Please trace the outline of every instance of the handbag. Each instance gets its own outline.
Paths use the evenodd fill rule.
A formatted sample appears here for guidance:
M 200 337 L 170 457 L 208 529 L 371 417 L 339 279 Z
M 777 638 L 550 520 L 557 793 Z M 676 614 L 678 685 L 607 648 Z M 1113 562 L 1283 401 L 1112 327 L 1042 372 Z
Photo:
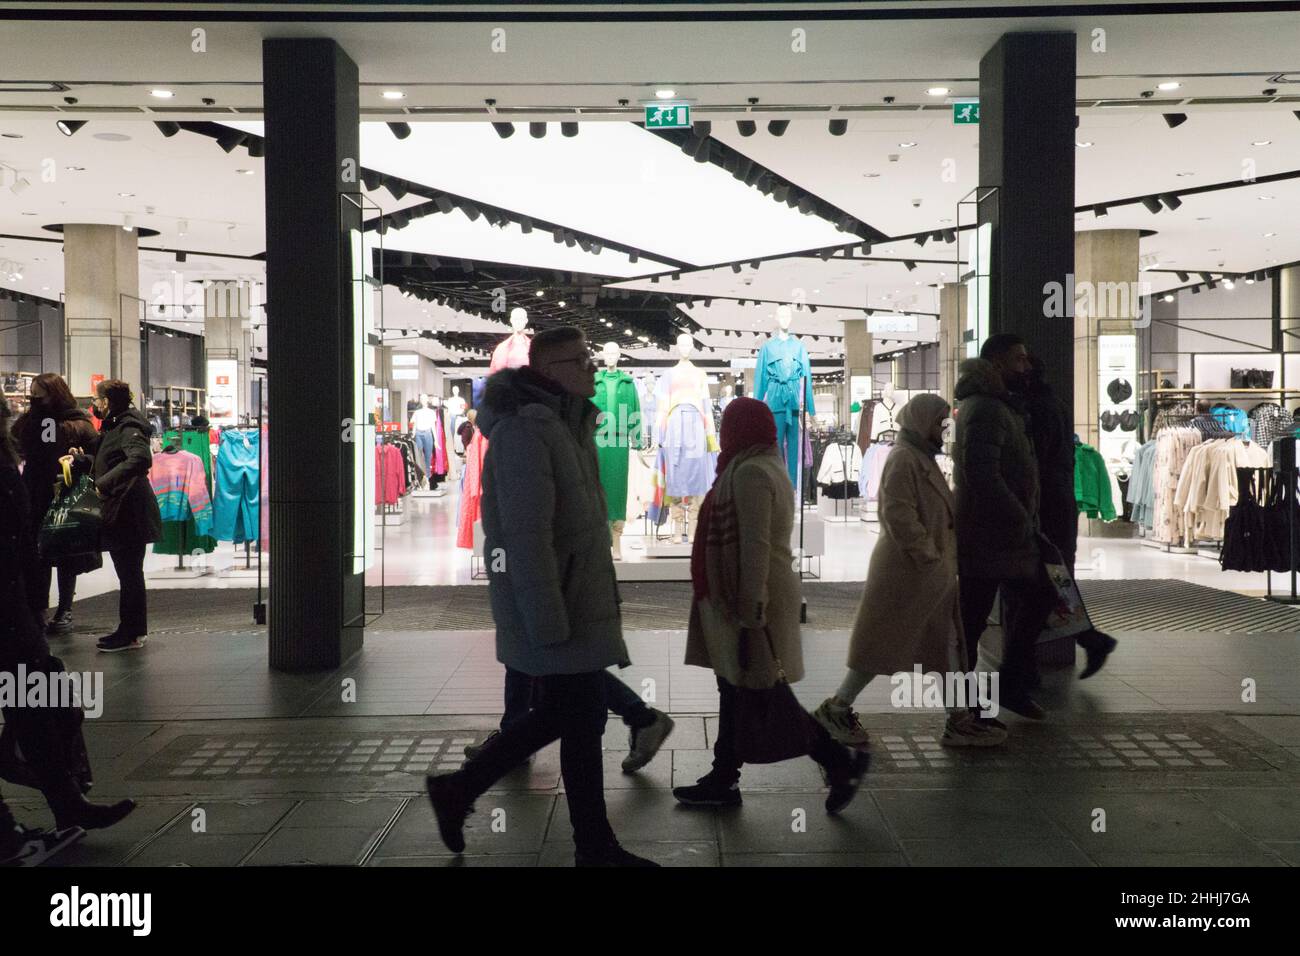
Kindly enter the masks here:
M 776 669 L 777 681 L 772 687 L 764 689 L 737 687 L 733 690 L 734 709 L 733 720 L 735 753 L 740 762 L 754 764 L 774 763 L 808 754 L 812 746 L 812 719 L 796 699 L 772 642 L 770 632 L 764 627 L 764 635 Z M 739 640 L 745 640 L 743 632 Z
M 53 564 L 71 557 L 100 552 L 100 533 L 103 522 L 103 503 L 89 475 L 81 475 L 75 483 L 71 483 L 70 461 L 63 461 L 64 479 L 59 485 L 59 495 L 45 515 L 38 533 L 37 548 L 38 557 L 43 563 Z
M 1249 370 L 1232 368 L 1230 371 L 1230 387 L 1236 389 L 1249 387 Z

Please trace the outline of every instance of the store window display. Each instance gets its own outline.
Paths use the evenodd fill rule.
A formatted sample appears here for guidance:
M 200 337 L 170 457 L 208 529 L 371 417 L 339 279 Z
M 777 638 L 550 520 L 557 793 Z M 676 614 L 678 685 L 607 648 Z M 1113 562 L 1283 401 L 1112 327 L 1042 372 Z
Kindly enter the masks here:
M 621 538 L 627 517 L 630 461 L 632 454 L 641 444 L 641 409 L 636 384 L 631 374 L 617 368 L 621 355 L 618 345 L 613 342 L 606 342 L 602 351 L 604 367 L 595 374 L 596 392 L 592 400 L 600 411 L 596 436 L 600 480 L 605 493 L 614 560 L 621 560 Z
M 794 317 L 790 306 L 779 306 L 776 313 L 776 330 L 760 350 L 755 371 L 755 393 L 772 411 L 777 424 L 777 446 L 785 461 L 792 484 L 796 483 L 801 453 L 800 405 L 802 392 L 803 410 L 808 415 L 815 415 L 815 405 L 812 386 L 810 360 L 806 348 L 800 339 L 789 332 Z
M 707 493 L 714 479 L 718 447 L 706 373 L 689 361 L 695 347 L 691 335 L 683 333 L 677 338 L 678 363 L 659 378 L 655 388 L 656 430 L 659 450 L 656 467 L 657 485 L 652 520 L 661 523 L 666 508 L 672 519 L 672 541 L 682 543 L 684 533 L 688 540 L 693 532 L 696 516 L 695 499 Z

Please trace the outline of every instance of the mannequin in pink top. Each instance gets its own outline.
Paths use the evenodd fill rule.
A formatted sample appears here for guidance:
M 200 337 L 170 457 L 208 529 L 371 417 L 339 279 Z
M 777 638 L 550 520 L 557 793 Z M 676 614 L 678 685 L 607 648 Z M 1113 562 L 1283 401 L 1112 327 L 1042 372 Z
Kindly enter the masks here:
M 481 489 L 481 467 L 487 448 L 487 441 L 477 429 L 465 456 L 465 471 L 458 527 L 457 546 L 471 550 L 474 546 L 473 527 L 480 515 Z M 513 332 L 494 349 L 490 365 L 489 374 L 508 368 L 515 368 L 527 365 L 531 338 L 527 333 L 528 315 L 525 309 L 517 307 L 510 312 L 510 322 Z

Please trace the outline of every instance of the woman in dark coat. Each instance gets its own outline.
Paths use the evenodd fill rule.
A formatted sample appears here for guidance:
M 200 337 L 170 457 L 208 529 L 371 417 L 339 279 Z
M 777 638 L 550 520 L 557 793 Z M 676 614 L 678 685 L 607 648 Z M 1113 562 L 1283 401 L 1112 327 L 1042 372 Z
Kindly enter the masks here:
M 140 648 L 147 634 L 147 603 L 143 567 L 147 546 L 161 536 L 161 515 L 148 478 L 152 457 L 149 438 L 154 429 L 133 405 L 129 385 L 121 380 L 108 380 L 98 383 L 95 403 L 103 419 L 99 446 L 92 472 L 96 487 L 104 501 L 101 546 L 110 553 L 120 585 L 118 630 L 98 641 L 99 650 L 110 652 Z
M 0 395 L 0 670 L 14 674 L 21 664 L 30 675 L 39 670 L 52 675 L 64 671 L 62 661 L 50 655 L 36 609 L 32 607 L 26 573 L 35 563 L 35 548 L 26 490 L 17 470 L 17 457 L 9 430 L 11 413 L 7 401 Z M 129 799 L 108 806 L 88 803 L 72 773 L 66 713 L 55 707 L 5 707 L 4 720 L 16 736 L 18 745 L 55 817 L 58 830 L 76 827 L 88 829 L 112 826 L 135 808 Z M 0 806 L 0 827 L 12 827 L 12 817 Z M 15 843 L 12 833 L 0 834 L 0 843 Z
M 76 449 L 93 456 L 100 438 L 88 414 L 79 408 L 66 381 L 56 373 L 42 373 L 33 380 L 30 389 L 31 406 L 13 425 L 19 453 L 24 463 L 22 477 L 30 504 L 33 533 L 38 531 L 53 500 L 53 487 L 61 471 L 59 459 Z M 65 633 L 71 629 L 76 575 L 98 568 L 102 564 L 99 554 L 66 560 L 57 564 L 58 602 L 54 615 L 46 627 L 47 634 Z M 37 601 L 37 611 L 43 614 L 49 606 L 51 566 L 41 565 L 33 570 L 30 586 Z

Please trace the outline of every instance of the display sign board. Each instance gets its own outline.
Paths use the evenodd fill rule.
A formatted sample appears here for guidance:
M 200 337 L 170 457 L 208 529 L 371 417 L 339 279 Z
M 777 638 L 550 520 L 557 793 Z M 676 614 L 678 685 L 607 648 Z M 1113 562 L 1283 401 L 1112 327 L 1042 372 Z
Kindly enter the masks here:
M 645 106 L 645 125 L 647 129 L 676 129 L 687 128 L 691 126 L 689 104 L 655 104 Z
M 919 331 L 919 319 L 915 316 L 889 314 L 891 315 L 872 315 L 867 318 L 868 331 L 873 334 L 890 333 L 914 333 Z
M 953 102 L 953 124 L 958 125 L 979 125 L 980 104 L 976 102 Z
M 240 412 L 238 398 L 238 361 L 233 359 L 210 359 L 207 363 L 207 384 L 208 418 L 213 426 L 233 425 L 238 423 Z
M 734 370 L 743 370 L 756 368 L 757 363 L 757 359 L 753 357 L 747 358 L 734 358 L 730 360 L 730 367 Z

